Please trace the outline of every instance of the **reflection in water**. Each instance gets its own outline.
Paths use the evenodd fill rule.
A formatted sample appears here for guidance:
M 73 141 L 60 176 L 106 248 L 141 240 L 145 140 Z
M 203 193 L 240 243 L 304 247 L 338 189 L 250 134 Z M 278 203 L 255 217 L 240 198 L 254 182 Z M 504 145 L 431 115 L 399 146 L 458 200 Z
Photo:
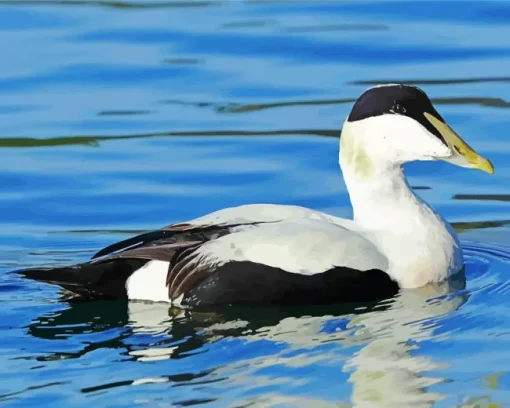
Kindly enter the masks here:
M 109 111 L 102 111 L 98 112 L 98 116 L 124 116 L 143 115 L 150 114 L 151 112 L 152 111 L 144 110 L 113 110 Z
M 243 21 L 234 21 L 227 23 L 222 24 L 217 28 L 222 29 L 229 29 L 250 28 L 260 28 L 270 26 L 277 26 L 278 24 L 276 20 L 245 20 Z
M 339 375 L 346 372 L 352 385 L 351 402 L 357 407 L 428 407 L 442 398 L 439 394 L 429 391 L 428 387 L 444 380 L 432 376 L 431 371 L 443 368 L 443 364 L 420 354 L 420 342 L 432 338 L 442 316 L 459 308 L 468 297 L 458 290 L 465 288 L 465 279 L 463 275 L 449 282 L 419 289 L 404 291 L 394 298 L 380 303 L 347 306 L 276 308 L 235 307 L 190 311 L 169 308 L 166 304 L 136 302 L 87 302 L 71 304 L 65 310 L 35 319 L 27 328 L 29 335 L 43 339 L 54 340 L 98 332 L 117 331 L 107 339 L 93 342 L 84 342 L 79 350 L 72 352 L 53 352 L 36 358 L 45 361 L 79 358 L 98 349 L 113 348 L 138 363 L 169 359 L 191 358 L 211 345 L 225 343 L 226 348 L 232 339 L 242 340 L 248 350 L 251 342 L 270 341 L 277 349 L 273 354 L 250 357 L 245 361 L 223 362 L 212 369 L 161 376 L 136 378 L 99 384 L 82 389 L 83 394 L 118 387 L 152 383 L 190 383 L 210 384 L 226 380 L 244 388 L 269 381 L 260 371 L 274 366 L 311 367 L 315 364 L 333 364 Z M 264 403 L 284 402 L 288 396 L 278 395 L 265 396 Z M 346 348 L 359 350 L 353 353 L 343 353 Z M 320 349 L 329 344 L 332 348 Z M 305 399 L 309 403 L 319 402 Z
M 247 104 L 229 104 L 218 107 L 216 111 L 226 113 L 244 113 L 284 107 L 307 106 L 312 106 L 317 105 L 324 106 L 331 105 L 352 104 L 356 99 L 354 98 L 346 98 L 342 99 L 326 99 L 316 100 L 286 101 L 269 103 Z
M 446 296 L 458 287 L 460 282 L 455 282 L 454 286 L 449 283 L 427 287 L 414 291 L 403 291 L 385 316 L 371 314 L 363 315 L 352 321 L 355 325 L 362 326 L 361 333 L 369 332 L 372 338 L 359 352 L 354 355 L 345 366 L 353 372 L 350 379 L 353 384 L 353 401 L 356 407 L 429 407 L 445 397 L 431 391 L 427 388 L 446 379 L 431 376 L 431 372 L 444 368 L 444 364 L 438 361 L 434 361 L 424 355 L 419 355 L 420 342 L 431 339 L 438 324 L 436 319 L 458 309 L 468 299 L 465 295 Z
M 470 230 L 477 230 L 481 229 L 501 227 L 510 224 L 510 220 L 494 220 L 490 221 L 484 221 L 462 222 L 455 222 L 451 223 L 452 227 L 454 228 L 457 233 Z
M 167 58 L 163 59 L 162 63 L 164 64 L 181 65 L 194 65 L 198 64 L 203 63 L 203 61 L 197 58 L 181 58 L 176 57 L 172 58 Z
M 64 386 L 70 383 L 69 381 L 57 381 L 53 382 L 49 382 L 41 385 L 33 386 L 29 386 L 20 391 L 6 393 L 4 394 L 0 394 L 0 402 L 3 403 L 12 399 L 17 396 L 21 395 L 26 392 L 37 390 L 39 390 L 50 387 L 60 386 Z
M 432 100 L 435 104 L 440 105 L 477 105 L 489 107 L 494 107 L 505 108 L 510 107 L 510 103 L 500 98 L 484 97 L 457 97 L 455 98 L 433 98 Z
M 248 136 L 276 136 L 299 135 L 311 135 L 333 137 L 338 137 L 341 131 L 337 129 L 330 130 L 326 129 L 290 129 L 288 130 L 258 131 L 232 130 L 216 131 L 196 131 L 174 132 L 138 134 L 115 136 L 86 136 L 58 137 L 42 139 L 34 138 L 0 138 L 0 148 L 17 148 L 40 147 L 75 145 L 87 145 L 96 146 L 102 141 L 116 140 L 117 141 L 135 139 L 142 139 L 166 137 L 180 137 L 178 136 L 193 137 Z
M 332 25 L 303 26 L 290 27 L 286 28 L 286 31 L 291 32 L 319 32 L 342 31 L 386 31 L 390 29 L 389 26 L 381 24 L 336 24 Z
M 456 194 L 451 198 L 458 200 L 477 200 L 502 201 L 510 201 L 510 194 Z

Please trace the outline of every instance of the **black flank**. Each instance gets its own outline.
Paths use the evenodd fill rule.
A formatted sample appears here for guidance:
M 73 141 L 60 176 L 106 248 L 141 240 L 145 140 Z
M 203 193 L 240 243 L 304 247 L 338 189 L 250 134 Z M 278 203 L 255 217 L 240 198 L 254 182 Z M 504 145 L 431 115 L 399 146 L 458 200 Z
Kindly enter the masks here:
M 373 301 L 380 300 L 394 296 L 399 290 L 398 284 L 385 273 L 378 270 L 359 271 L 354 269 L 343 267 L 335 267 L 325 272 L 312 275 L 303 275 L 289 272 L 257 263 L 246 261 L 241 262 L 229 262 L 220 267 L 211 275 L 197 284 L 187 292 L 182 303 L 191 306 L 199 306 L 229 304 L 255 304 L 275 305 L 324 304 Z

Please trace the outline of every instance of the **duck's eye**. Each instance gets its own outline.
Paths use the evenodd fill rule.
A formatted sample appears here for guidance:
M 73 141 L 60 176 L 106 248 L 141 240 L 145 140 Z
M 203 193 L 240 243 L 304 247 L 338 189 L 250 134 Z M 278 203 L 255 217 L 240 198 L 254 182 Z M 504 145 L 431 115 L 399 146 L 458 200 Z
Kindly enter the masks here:
M 398 112 L 402 114 L 405 114 L 407 111 L 403 104 L 398 103 L 396 104 Z
M 391 109 L 390 110 L 391 113 L 398 114 L 405 114 L 407 110 L 406 109 L 402 103 L 395 101 Z

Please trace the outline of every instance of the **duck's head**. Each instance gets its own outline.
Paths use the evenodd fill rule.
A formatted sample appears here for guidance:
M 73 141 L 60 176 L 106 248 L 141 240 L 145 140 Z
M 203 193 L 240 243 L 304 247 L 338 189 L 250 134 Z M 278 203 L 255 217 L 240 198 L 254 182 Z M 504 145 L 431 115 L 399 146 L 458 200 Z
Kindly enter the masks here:
M 382 165 L 399 165 L 406 162 L 421 160 L 443 160 L 459 166 L 478 169 L 491 174 L 495 172 L 492 163 L 478 154 L 449 126 L 433 106 L 425 92 L 414 86 L 398 84 L 387 84 L 373 87 L 365 91 L 355 103 L 342 129 L 340 159 L 343 165 L 348 165 L 361 174 L 372 171 Z

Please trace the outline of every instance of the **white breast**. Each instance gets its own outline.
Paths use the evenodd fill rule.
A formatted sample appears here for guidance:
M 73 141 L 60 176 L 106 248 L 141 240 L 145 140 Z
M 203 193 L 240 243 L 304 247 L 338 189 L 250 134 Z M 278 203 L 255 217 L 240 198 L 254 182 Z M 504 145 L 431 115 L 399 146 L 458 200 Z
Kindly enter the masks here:
M 405 225 L 395 225 L 394 229 L 389 229 L 373 232 L 371 239 L 387 257 L 389 262 L 389 275 L 398 282 L 402 288 L 414 288 L 423 286 L 429 283 L 443 281 L 462 268 L 463 264 L 462 250 L 457 237 L 449 224 L 444 221 L 428 207 L 420 207 L 420 216 L 408 217 Z

